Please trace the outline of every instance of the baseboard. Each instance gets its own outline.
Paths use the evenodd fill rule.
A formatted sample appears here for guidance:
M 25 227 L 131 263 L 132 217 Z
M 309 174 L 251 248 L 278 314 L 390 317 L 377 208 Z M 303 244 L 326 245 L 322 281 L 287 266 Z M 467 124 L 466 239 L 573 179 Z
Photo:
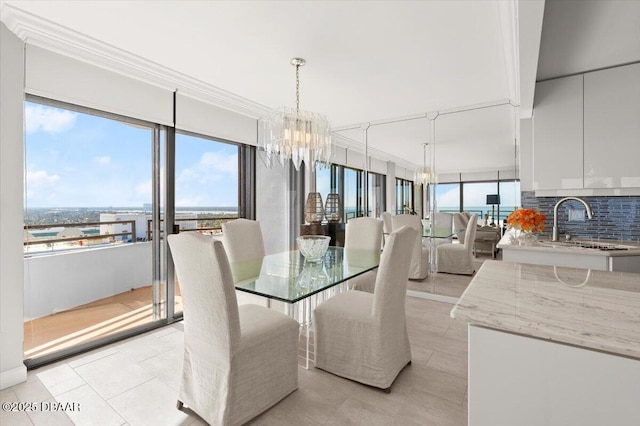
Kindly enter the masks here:
M 25 364 L 20 366 L 0 373 L 0 390 L 7 388 L 26 381 L 27 379 L 27 370 Z
M 441 295 L 430 293 L 419 291 L 411 290 L 407 290 L 407 296 L 421 298 L 445 303 L 456 304 L 459 300 L 458 298 L 454 297 Z

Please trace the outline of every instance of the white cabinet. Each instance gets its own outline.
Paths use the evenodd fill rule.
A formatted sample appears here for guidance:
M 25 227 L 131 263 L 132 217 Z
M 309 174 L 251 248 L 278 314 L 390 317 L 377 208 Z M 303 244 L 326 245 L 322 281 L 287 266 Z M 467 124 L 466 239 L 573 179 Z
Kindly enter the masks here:
M 584 75 L 584 188 L 613 188 L 640 187 L 640 63 L 588 73 Z
M 535 102 L 533 120 L 533 161 L 533 190 L 583 189 L 583 74 L 541 82 L 536 85 Z
M 603 425 L 640 425 L 640 405 L 637 400 L 640 389 L 640 360 L 554 342 L 550 339 L 529 337 L 469 324 L 469 365 L 468 426 L 489 425 L 517 425 L 521 426 L 564 425 L 598 426 Z M 515 319 L 536 321 L 536 309 L 528 311 L 524 308 L 513 315 Z M 584 305 L 590 305 L 586 295 Z M 538 301 L 542 307 L 546 301 Z

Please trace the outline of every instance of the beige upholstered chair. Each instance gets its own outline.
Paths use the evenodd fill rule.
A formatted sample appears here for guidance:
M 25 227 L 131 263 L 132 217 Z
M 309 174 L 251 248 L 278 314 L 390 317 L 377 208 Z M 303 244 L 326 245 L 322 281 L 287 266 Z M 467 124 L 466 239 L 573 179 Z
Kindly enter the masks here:
M 500 227 L 482 226 L 476 226 L 476 232 L 474 240 L 474 252 L 478 250 L 478 246 L 489 246 L 492 251 L 492 257 L 495 258 L 496 252 L 496 246 L 501 237 Z M 471 214 L 467 212 L 461 212 L 454 215 L 454 225 L 456 229 L 466 229 L 458 234 L 459 241 L 464 241 L 467 224 L 471 216 Z
M 232 274 L 235 283 L 252 277 L 246 276 L 251 268 L 243 262 L 243 268 L 234 268 L 233 264 L 237 262 L 248 261 L 254 262 L 257 276 L 259 274 L 262 263 L 262 259 L 265 255 L 265 248 L 260 223 L 257 221 L 241 218 L 222 224 L 222 241 L 229 260 L 232 264 Z M 244 292 L 238 291 L 236 295 L 239 304 L 255 303 L 268 307 L 270 302 L 265 298 Z
M 399 373 L 411 360 L 411 352 L 406 327 L 405 304 L 409 264 L 417 233 L 415 229 L 404 227 L 390 234 L 382 254 L 373 294 L 355 290 L 342 293 L 322 303 L 314 310 L 313 317 L 315 329 L 316 367 L 358 382 L 388 390 Z
M 383 222 L 379 219 L 367 217 L 350 219 L 347 223 L 345 229 L 345 250 L 361 250 L 373 252 L 380 249 L 382 241 L 383 231 Z M 373 293 L 377 270 L 373 270 L 348 280 L 348 288 Z
M 411 263 L 409 271 L 409 279 L 416 280 L 421 280 L 427 277 L 429 270 L 429 248 L 422 244 L 422 223 L 418 215 L 397 215 L 392 217 L 392 227 L 394 231 L 404 226 L 408 226 L 417 230 L 418 231 L 411 259 Z
M 222 224 L 223 242 L 226 251 L 230 261 L 233 262 L 264 257 L 265 251 L 263 236 L 259 222 L 252 220 L 241 218 Z
M 446 212 L 435 212 L 433 215 L 433 225 L 436 235 L 451 234 L 453 230 L 453 223 L 454 215 L 450 213 Z M 446 243 L 450 243 L 453 241 L 452 234 L 451 237 L 443 238 L 434 238 L 433 240 L 436 247 L 442 244 Z
M 473 260 L 473 249 L 476 231 L 477 217 L 474 213 L 471 217 L 467 225 L 464 238 L 464 242 L 459 244 L 443 244 L 437 247 L 437 268 L 438 272 L 442 272 L 458 274 L 472 275 L 474 271 Z
M 383 222 L 383 246 L 386 241 L 386 236 L 388 236 L 392 231 L 392 214 L 387 211 L 386 211 L 382 213 L 380 217 Z
M 178 398 L 178 408 L 182 409 L 183 403 L 212 425 L 238 425 L 246 422 L 266 410 L 298 388 L 297 346 L 299 325 L 295 320 L 275 311 L 256 305 L 237 305 L 230 267 L 221 241 L 194 233 L 185 232 L 181 234 L 168 236 L 168 240 L 182 292 L 184 319 L 184 353 L 183 370 Z

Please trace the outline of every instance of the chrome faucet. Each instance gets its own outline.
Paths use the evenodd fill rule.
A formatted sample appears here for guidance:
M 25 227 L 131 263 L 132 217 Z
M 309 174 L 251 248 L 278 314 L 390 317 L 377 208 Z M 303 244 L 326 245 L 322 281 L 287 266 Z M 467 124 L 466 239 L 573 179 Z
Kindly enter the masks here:
M 592 219 L 593 213 L 591 206 L 583 199 L 578 197 L 569 196 L 561 199 L 555 204 L 554 211 L 553 222 L 552 237 L 552 241 L 558 241 L 558 230 L 557 223 L 558 209 L 560 205 L 564 202 L 568 200 L 575 200 L 581 202 L 585 207 L 588 219 Z

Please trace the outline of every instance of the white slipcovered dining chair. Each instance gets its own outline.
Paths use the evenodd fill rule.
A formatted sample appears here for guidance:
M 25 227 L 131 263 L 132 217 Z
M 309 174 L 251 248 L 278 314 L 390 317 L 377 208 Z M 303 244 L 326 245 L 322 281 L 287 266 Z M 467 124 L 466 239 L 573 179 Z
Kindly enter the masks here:
M 454 216 L 452 213 L 444 212 L 435 212 L 433 215 L 433 224 L 436 235 L 449 235 L 445 238 L 437 238 L 435 243 L 440 244 L 448 242 L 452 242 L 453 222 Z
M 266 255 L 263 236 L 260 224 L 258 221 L 240 218 L 222 224 L 222 241 L 229 260 L 232 264 L 232 274 L 235 283 L 250 278 L 246 272 L 251 269 L 257 269 L 256 274 L 259 274 L 262 263 L 262 258 Z M 269 301 L 264 298 L 244 292 L 237 292 L 236 296 L 239 304 L 255 303 L 265 306 L 269 306 Z M 254 265 L 244 265 L 240 268 L 234 268 L 234 263 L 248 261 L 254 262 Z
M 393 232 L 389 237 L 382 254 L 379 269 L 373 294 L 354 290 L 342 293 L 320 304 L 313 312 L 313 321 L 315 329 L 316 367 L 340 376 L 389 391 L 392 383 L 403 368 L 411 362 L 411 353 L 406 326 L 405 301 L 410 259 L 417 233 L 415 229 L 404 227 Z
M 210 237 L 188 232 L 167 237 L 182 292 L 184 319 L 184 353 L 183 368 L 177 406 L 181 409 L 183 404 L 190 408 L 211 425 L 236 425 L 243 424 L 272 406 L 298 388 L 297 346 L 299 325 L 295 320 L 281 313 L 256 305 L 237 305 L 235 291 L 228 259 L 221 242 Z
M 473 250 L 476 232 L 477 214 L 473 214 L 469 219 L 464 236 L 464 242 L 457 244 L 443 244 L 437 247 L 437 271 L 455 274 L 473 275 L 475 269 L 473 263 Z
M 370 252 L 379 251 L 381 246 L 383 233 L 383 222 L 378 219 L 369 217 L 353 218 L 347 222 L 345 229 L 345 241 L 344 250 L 360 250 Z M 348 281 L 348 288 L 373 293 L 377 271 L 377 269 L 375 269 L 353 278 Z
M 429 248 L 424 245 L 422 239 L 422 223 L 418 215 L 392 215 L 392 227 L 394 231 L 404 226 L 410 227 L 418 231 L 411 259 L 411 263 L 409 271 L 409 279 L 416 280 L 421 280 L 427 277 L 429 270 Z
M 223 244 L 229 258 L 230 262 L 240 261 L 250 259 L 265 257 L 265 250 L 264 241 L 260 224 L 258 221 L 240 218 L 222 224 Z
M 387 236 L 392 232 L 392 215 L 390 212 L 386 211 L 381 214 L 381 218 L 383 222 L 383 245 L 386 240 Z

